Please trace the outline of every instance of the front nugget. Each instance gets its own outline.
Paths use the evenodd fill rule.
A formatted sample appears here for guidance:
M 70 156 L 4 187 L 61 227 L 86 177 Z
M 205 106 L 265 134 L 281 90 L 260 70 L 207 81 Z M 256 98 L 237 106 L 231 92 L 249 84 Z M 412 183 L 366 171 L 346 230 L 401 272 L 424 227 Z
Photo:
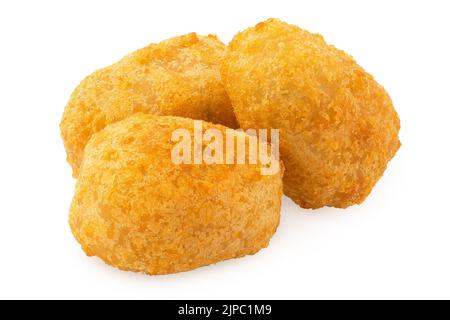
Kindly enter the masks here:
M 67 153 L 67 158 L 73 169 L 73 176 L 77 178 L 83 157 L 84 149 L 91 136 L 109 124 L 116 122 L 136 113 L 145 113 L 160 115 L 180 116 L 222 124 L 231 127 L 236 127 L 237 123 L 228 97 L 221 81 L 219 65 L 225 54 L 225 45 L 215 36 L 200 36 L 193 33 L 169 39 L 158 44 L 152 44 L 127 56 L 117 63 L 95 72 L 82 81 L 73 93 L 66 107 L 61 124 L 61 131 Z
M 267 246 L 279 223 L 282 189 L 282 169 L 273 175 L 261 176 L 261 165 L 240 164 L 176 164 L 171 160 L 174 144 L 172 135 L 176 129 L 185 129 L 192 133 L 194 120 L 175 117 L 162 117 L 147 115 L 136 115 L 111 125 L 92 137 L 85 150 L 85 156 L 70 213 L 70 226 L 75 237 L 89 256 L 98 256 L 108 264 L 123 270 L 142 272 L 153 275 L 182 272 L 228 259 L 254 254 Z M 226 127 L 202 122 L 204 129 L 215 129 L 225 134 Z M 230 129 L 238 135 L 250 137 Z
M 316 35 L 276 19 L 270 19 L 238 34 L 229 45 L 228 56 L 224 61 L 222 72 L 223 79 L 234 108 L 236 116 L 242 128 L 280 128 L 281 140 L 280 149 L 286 172 L 284 179 L 286 194 L 302 207 L 313 208 L 328 206 L 343 208 L 362 202 L 385 171 L 387 164 L 400 146 L 398 136 L 400 121 L 389 96 L 384 89 L 347 54 L 327 44 L 320 35 Z

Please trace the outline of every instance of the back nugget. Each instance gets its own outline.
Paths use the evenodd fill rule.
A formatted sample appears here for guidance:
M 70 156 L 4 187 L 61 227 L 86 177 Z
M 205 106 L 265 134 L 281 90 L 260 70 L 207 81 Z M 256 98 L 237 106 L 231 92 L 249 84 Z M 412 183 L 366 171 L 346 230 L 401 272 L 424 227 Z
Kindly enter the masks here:
M 229 99 L 221 81 L 219 65 L 225 54 L 225 45 L 215 36 L 200 36 L 193 33 L 169 39 L 158 44 L 152 44 L 127 56 L 117 63 L 97 71 L 82 81 L 73 93 L 66 107 L 61 124 L 61 130 L 67 153 L 67 158 L 73 169 L 73 176 L 77 178 L 83 157 L 84 149 L 91 136 L 109 124 L 122 120 L 136 113 L 145 113 L 159 115 L 179 116 L 208 121 L 236 128 L 237 124 Z

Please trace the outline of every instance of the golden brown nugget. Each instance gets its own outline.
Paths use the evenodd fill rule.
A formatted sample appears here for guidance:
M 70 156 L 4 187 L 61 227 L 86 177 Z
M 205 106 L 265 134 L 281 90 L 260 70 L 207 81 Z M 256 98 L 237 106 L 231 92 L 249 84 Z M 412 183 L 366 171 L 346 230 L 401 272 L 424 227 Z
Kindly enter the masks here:
M 275 175 L 265 176 L 260 173 L 261 165 L 187 164 L 176 165 L 170 160 L 174 144 L 171 136 L 174 130 L 181 128 L 192 129 L 194 120 L 175 117 L 162 117 L 147 115 L 137 115 L 111 125 L 92 137 L 85 150 L 85 156 L 70 213 L 70 225 L 74 235 L 89 256 L 98 256 L 108 264 L 123 270 L 142 272 L 153 275 L 182 272 L 228 259 L 254 254 L 267 246 L 279 223 L 282 191 L 282 169 Z M 203 122 L 204 129 L 214 128 L 224 133 L 225 127 Z
M 236 35 L 229 46 L 229 53 L 222 66 L 222 76 L 241 128 L 280 128 L 281 140 L 280 151 L 286 170 L 284 181 L 286 194 L 302 207 L 315 208 L 330 206 L 343 208 L 362 202 L 382 175 L 390 159 L 394 156 L 400 145 L 398 137 L 400 122 L 389 96 L 384 89 L 347 54 L 326 43 L 320 35 L 316 35 L 276 19 L 270 19 Z
M 123 119 L 133 114 L 141 112 L 158 115 L 173 115 L 205 120 L 235 128 L 237 124 L 229 99 L 221 81 L 219 65 L 225 53 L 226 47 L 217 37 L 212 35 L 205 37 L 192 33 L 187 35 L 173 38 L 157 44 L 152 44 L 127 56 L 116 64 L 97 71 L 83 80 L 73 93 L 66 107 L 61 124 L 61 131 L 67 153 L 68 161 L 72 165 L 74 177 L 77 177 L 83 157 L 84 148 L 91 136 L 102 129 L 107 125 Z

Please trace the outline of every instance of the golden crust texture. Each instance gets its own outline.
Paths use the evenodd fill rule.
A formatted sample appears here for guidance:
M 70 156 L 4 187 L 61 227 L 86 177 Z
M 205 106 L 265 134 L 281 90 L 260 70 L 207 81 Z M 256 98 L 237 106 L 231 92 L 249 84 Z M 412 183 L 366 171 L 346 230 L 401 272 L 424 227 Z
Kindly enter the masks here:
M 229 45 L 228 56 L 222 65 L 222 77 L 231 100 L 237 118 L 242 128 L 280 128 L 281 140 L 280 151 L 286 170 L 284 181 L 286 194 L 302 207 L 315 208 L 330 206 L 343 208 L 362 202 L 382 175 L 389 161 L 395 154 L 400 145 L 398 137 L 400 122 L 389 96 L 384 89 L 347 54 L 327 44 L 320 35 L 316 35 L 276 19 L 270 19 L 238 34 Z
M 152 44 L 127 56 L 117 63 L 95 72 L 82 81 L 73 93 L 66 107 L 60 127 L 68 156 L 68 161 L 73 169 L 74 177 L 78 176 L 85 146 L 92 135 L 108 125 L 140 112 L 158 115 L 180 116 L 204 120 L 236 128 L 237 124 L 230 102 L 221 81 L 219 66 L 225 54 L 226 47 L 217 37 L 212 35 L 205 37 L 192 33 L 187 35 L 173 38 L 157 44 Z
M 107 263 L 123 270 L 141 272 L 153 275 L 181 272 L 225 260 L 255 253 L 267 246 L 279 223 L 282 189 L 282 169 L 277 175 L 265 176 L 260 174 L 260 165 L 238 165 L 174 164 L 171 160 L 172 141 L 171 134 L 177 128 L 193 129 L 193 119 L 144 115 L 136 115 L 111 125 L 92 137 L 85 149 L 85 155 L 70 212 L 70 225 L 74 235 L 88 255 L 98 256 Z M 203 129 L 216 128 L 224 134 L 226 127 L 203 122 Z M 235 133 L 249 139 L 244 133 Z

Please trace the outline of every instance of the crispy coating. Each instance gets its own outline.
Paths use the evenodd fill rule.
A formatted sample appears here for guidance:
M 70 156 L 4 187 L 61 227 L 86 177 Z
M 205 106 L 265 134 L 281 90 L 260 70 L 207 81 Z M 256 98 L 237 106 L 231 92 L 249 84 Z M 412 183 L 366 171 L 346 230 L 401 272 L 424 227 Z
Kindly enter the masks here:
M 146 115 L 136 115 L 109 126 L 93 136 L 86 147 L 85 155 L 70 212 L 70 226 L 75 237 L 89 256 L 98 256 L 107 263 L 123 270 L 141 272 L 153 275 L 181 272 L 225 260 L 255 253 L 267 246 L 279 223 L 282 189 L 282 169 L 276 175 L 264 176 L 260 174 L 261 165 L 206 165 L 172 164 L 171 151 L 174 144 L 171 140 L 172 131 L 182 127 L 192 132 L 193 120 L 184 118 Z M 203 122 L 204 130 L 214 128 L 225 134 L 226 127 Z M 235 133 L 253 139 L 243 133 Z
M 92 135 L 102 129 L 107 125 L 123 119 L 133 114 L 141 112 L 158 115 L 172 115 L 204 120 L 236 128 L 237 124 L 230 102 L 221 81 L 219 65 L 225 54 L 226 47 L 217 37 L 212 35 L 205 37 L 192 33 L 186 35 L 169 39 L 158 44 L 152 44 L 125 57 L 118 63 L 97 71 L 83 80 L 73 93 L 66 107 L 60 127 L 67 152 L 67 158 L 73 169 L 73 175 L 77 178 L 82 160 L 85 146 Z
M 222 66 L 222 77 L 231 100 L 238 120 L 242 128 L 279 128 L 281 133 L 280 151 L 286 170 L 284 181 L 286 194 L 303 208 L 316 208 L 327 206 L 343 208 L 363 202 L 384 172 L 388 163 L 400 146 L 398 136 L 400 121 L 389 96 L 384 89 L 347 54 L 326 43 L 322 37 L 276 19 L 270 19 L 236 35 L 229 46 L 229 53 Z

